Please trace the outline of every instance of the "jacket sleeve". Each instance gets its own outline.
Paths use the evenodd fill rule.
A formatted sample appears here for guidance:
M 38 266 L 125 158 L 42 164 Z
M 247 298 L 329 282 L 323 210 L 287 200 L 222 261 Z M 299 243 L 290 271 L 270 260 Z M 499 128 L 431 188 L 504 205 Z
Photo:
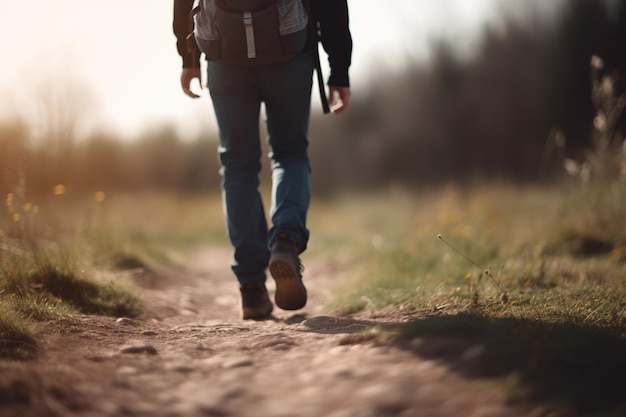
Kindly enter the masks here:
M 334 86 L 350 86 L 349 73 L 349 68 L 351 64 L 352 46 L 352 39 L 349 27 L 349 17 L 347 0 L 310 0 L 313 14 L 317 20 L 319 27 L 320 39 L 324 50 L 327 54 L 330 67 L 330 75 L 328 80 L 328 84 Z
M 178 53 L 182 58 L 183 64 L 183 68 L 196 68 L 200 66 L 200 53 L 198 48 L 194 48 L 194 51 L 189 51 L 187 44 L 187 36 L 193 32 L 193 21 L 191 17 L 191 12 L 194 0 L 174 0 L 173 21 L 173 30 L 176 37 L 176 44 Z

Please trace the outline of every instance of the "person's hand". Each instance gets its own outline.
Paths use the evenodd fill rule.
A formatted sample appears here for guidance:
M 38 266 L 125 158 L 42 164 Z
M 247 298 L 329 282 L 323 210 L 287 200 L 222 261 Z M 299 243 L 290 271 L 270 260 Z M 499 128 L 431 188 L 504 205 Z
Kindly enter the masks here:
M 329 86 L 329 106 L 332 114 L 338 115 L 347 109 L 350 101 L 351 92 L 350 87 Z
M 191 83 L 193 79 L 197 78 L 201 85 L 201 77 L 200 68 L 183 68 L 180 79 L 181 86 L 185 94 L 192 98 L 197 98 L 201 96 L 191 91 Z

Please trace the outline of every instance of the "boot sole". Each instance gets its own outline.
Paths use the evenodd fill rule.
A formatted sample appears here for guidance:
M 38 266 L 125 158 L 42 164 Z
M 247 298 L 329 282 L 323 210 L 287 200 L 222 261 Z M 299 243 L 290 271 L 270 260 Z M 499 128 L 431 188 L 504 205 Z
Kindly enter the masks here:
M 298 273 L 294 268 L 292 261 L 288 255 L 277 254 L 271 259 L 269 267 L 270 272 L 275 281 L 276 285 L 275 302 L 278 307 L 284 310 L 297 310 L 302 308 L 306 305 L 307 299 L 307 292 L 301 278 Z

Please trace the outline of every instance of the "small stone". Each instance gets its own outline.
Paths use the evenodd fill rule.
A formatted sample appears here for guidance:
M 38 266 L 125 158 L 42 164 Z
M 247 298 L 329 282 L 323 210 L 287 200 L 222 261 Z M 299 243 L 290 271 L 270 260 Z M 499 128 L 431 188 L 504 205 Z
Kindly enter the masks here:
M 165 369 L 176 372 L 183 373 L 189 373 L 195 370 L 196 369 L 192 366 L 186 363 L 174 363 L 166 366 Z
M 237 358 L 225 360 L 222 364 L 222 367 L 226 369 L 230 369 L 240 367 L 245 367 L 252 366 L 254 363 L 252 359 L 245 357 L 241 357 L 243 358 Z
M 133 320 L 129 318 L 125 317 L 121 317 L 116 320 L 116 323 L 126 325 L 137 325 L 137 323 Z
M 220 366 L 224 363 L 226 359 L 221 355 L 216 355 L 201 360 L 200 362 L 202 365 L 215 366 Z
M 461 357 L 462 360 L 471 361 L 477 360 L 484 356 L 486 352 L 486 350 L 485 346 L 481 345 L 475 345 L 465 350 Z
M 358 395 L 363 398 L 374 399 L 387 399 L 391 398 L 396 397 L 398 393 L 394 385 L 382 384 L 376 384 L 378 385 L 373 385 L 362 388 L 358 391 Z
M 418 349 L 424 345 L 424 340 L 421 338 L 413 338 L 410 342 L 411 347 L 414 348 Z
M 116 370 L 116 374 L 119 376 L 127 376 L 134 375 L 138 373 L 138 371 L 136 368 L 129 366 L 122 366 Z
M 195 350 L 202 351 L 210 351 L 212 350 L 210 346 L 206 343 L 202 342 L 200 342 L 195 345 Z
M 350 347 L 345 345 L 341 345 L 333 348 L 328 351 L 328 354 L 333 356 L 340 355 L 347 352 L 348 351 Z
M 189 309 L 186 308 L 186 309 L 181 310 L 180 314 L 183 316 L 191 316 L 197 314 L 197 312 L 193 310 Z
M 151 345 L 140 343 L 135 343 L 133 344 L 128 344 L 120 348 L 120 353 L 125 354 L 139 354 L 146 353 L 152 355 L 156 355 L 157 351 L 155 347 Z
M 84 358 L 90 361 L 98 363 L 104 362 L 107 360 L 111 359 L 112 356 L 109 354 L 89 354 L 84 356 Z
M 332 328 L 337 326 L 338 322 L 338 319 L 334 317 L 324 316 L 317 316 L 306 320 L 302 321 L 301 325 L 313 330 L 319 330 Z
M 293 345 L 289 343 L 278 343 L 271 348 L 274 350 L 283 351 L 287 351 L 291 349 L 292 349 Z
M 156 331 L 150 330 L 146 330 L 142 332 L 141 331 L 141 335 L 146 336 L 154 336 L 158 334 Z

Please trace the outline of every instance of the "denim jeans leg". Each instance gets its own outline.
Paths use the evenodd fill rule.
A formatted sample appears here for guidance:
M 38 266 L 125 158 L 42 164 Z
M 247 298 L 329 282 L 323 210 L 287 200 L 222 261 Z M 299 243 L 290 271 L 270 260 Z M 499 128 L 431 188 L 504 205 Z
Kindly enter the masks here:
M 221 63 L 208 62 L 208 84 L 220 133 L 219 155 L 222 166 L 221 171 L 224 209 L 229 237 L 234 248 L 234 256 L 231 267 L 240 284 L 265 282 L 265 270 L 269 261 L 268 238 L 268 227 L 259 187 L 259 173 L 261 169 L 261 148 L 259 130 L 259 122 L 261 99 L 254 68 L 233 66 Z
M 287 233 L 296 243 L 301 253 L 306 249 L 309 237 L 309 231 L 306 226 L 307 213 L 310 203 L 310 165 L 308 155 L 308 134 L 312 81 L 314 62 L 311 54 L 307 53 L 285 64 L 263 68 L 259 71 L 263 98 L 266 109 L 268 139 L 272 164 L 272 202 L 270 213 L 273 226 L 269 233 L 270 242 L 280 233 Z

